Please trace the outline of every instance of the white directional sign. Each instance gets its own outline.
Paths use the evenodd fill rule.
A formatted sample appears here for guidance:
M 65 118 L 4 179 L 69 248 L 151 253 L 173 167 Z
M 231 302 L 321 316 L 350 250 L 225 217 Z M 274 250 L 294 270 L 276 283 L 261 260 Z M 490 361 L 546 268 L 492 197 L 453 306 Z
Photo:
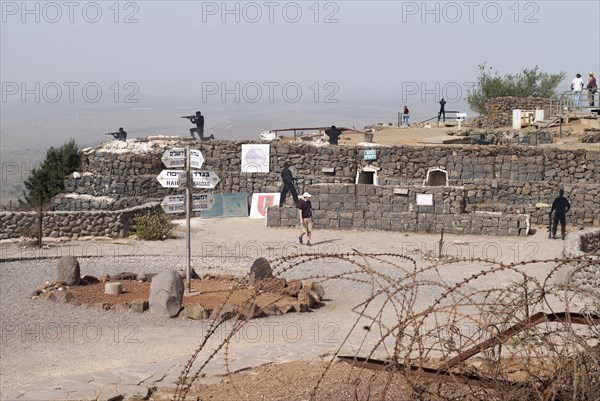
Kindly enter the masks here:
M 200 171 L 193 171 L 193 186 L 196 188 L 215 188 L 220 179 L 215 172 L 199 170 Z M 162 186 L 166 188 L 178 188 L 179 184 L 179 178 L 182 171 L 180 170 L 162 170 L 157 179 Z
M 185 159 L 186 155 L 185 148 L 175 148 L 168 150 L 166 150 L 161 158 L 161 160 L 167 168 L 179 168 L 177 167 L 185 168 Z M 194 149 L 190 149 L 190 167 L 195 168 L 201 168 L 203 164 L 204 160 L 202 153 L 198 150 Z
M 220 179 L 214 171 L 208 171 L 200 170 L 198 171 L 193 171 L 193 186 L 196 188 L 214 188 L 219 183 Z
M 170 213 L 174 213 L 185 212 L 184 204 L 185 204 L 185 195 L 167 195 L 163 200 L 161 206 L 165 212 Z M 213 206 L 215 202 L 213 194 L 192 194 L 192 211 L 210 210 Z
M 198 169 L 202 167 L 204 160 L 203 156 L 201 152 L 201 151 L 194 149 L 190 149 L 190 167 L 194 168 L 198 168 Z
M 181 168 L 185 167 L 185 148 L 173 148 L 175 149 L 166 150 L 161 158 L 161 160 L 167 168 L 174 168 L 181 167 Z

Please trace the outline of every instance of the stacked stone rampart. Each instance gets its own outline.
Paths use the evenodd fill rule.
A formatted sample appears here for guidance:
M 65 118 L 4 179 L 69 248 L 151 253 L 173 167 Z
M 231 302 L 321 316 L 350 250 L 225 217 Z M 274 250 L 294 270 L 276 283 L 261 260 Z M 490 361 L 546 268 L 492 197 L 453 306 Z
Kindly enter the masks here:
M 569 234 L 565 240 L 563 246 L 563 255 L 568 258 L 581 258 L 579 261 L 572 263 L 572 267 L 568 270 L 566 279 L 572 283 L 584 289 L 593 292 L 600 297 L 600 229 L 592 229 Z
M 162 188 L 155 178 L 164 167 L 160 159 L 166 149 L 190 145 L 201 150 L 205 159 L 203 169 L 215 171 L 222 179 L 214 190 L 202 192 L 235 193 L 279 192 L 281 188 L 280 174 L 284 162 L 289 161 L 300 191 L 317 184 L 353 184 L 362 168 L 369 166 L 377 169 L 377 179 L 380 186 L 418 187 L 422 185 L 429 169 L 440 168 L 448 172 L 448 185 L 455 187 L 463 186 L 467 192 L 465 196 L 465 211 L 501 211 L 506 214 L 530 213 L 534 224 L 547 224 L 548 206 L 556 196 L 560 186 L 570 197 L 573 207 L 568 217 L 570 224 L 600 226 L 600 197 L 598 189 L 600 178 L 600 151 L 562 150 L 540 147 L 455 145 L 433 146 L 372 146 L 376 151 L 376 161 L 364 160 L 364 146 L 318 146 L 308 143 L 270 143 L 270 173 L 246 173 L 241 171 L 241 156 L 242 144 L 250 142 L 232 141 L 215 141 L 200 143 L 181 137 L 153 137 L 124 142 L 115 141 L 96 149 L 87 149 L 82 153 L 83 171 L 80 177 L 66 179 L 66 193 L 56 198 L 54 206 L 56 210 L 116 210 L 142 204 L 148 201 L 160 201 L 168 194 L 180 193 L 175 189 Z M 379 203 L 380 199 L 371 199 L 370 202 Z
M 487 112 L 485 117 L 487 125 L 498 126 L 512 126 L 512 111 L 515 109 L 528 110 L 532 111 L 537 109 L 545 111 L 545 115 L 549 114 L 550 99 L 545 98 L 533 97 L 521 98 L 523 97 L 507 97 L 498 97 L 490 99 L 488 102 Z
M 43 237 L 62 237 L 77 238 L 87 236 L 97 236 L 120 237 L 126 236 L 135 216 L 146 212 L 160 209 L 159 203 L 149 203 L 144 205 L 116 211 L 51 211 L 43 213 L 42 222 Z M 0 239 L 18 238 L 22 236 L 37 234 L 39 215 L 35 212 L 0 212 Z
M 310 186 L 306 188 L 314 197 L 310 199 L 314 210 L 314 220 L 318 227 L 349 229 L 364 229 L 396 231 L 440 232 L 443 228 L 445 233 L 464 234 L 505 235 L 522 236 L 527 235 L 530 223 L 528 215 L 504 215 L 500 213 L 464 213 L 464 190 L 459 187 L 411 187 L 403 188 L 388 186 L 330 184 Z M 292 207 L 270 207 L 267 216 L 267 227 L 285 227 L 298 226 L 298 210 Z M 432 195 L 433 205 L 419 205 L 415 198 L 422 193 Z

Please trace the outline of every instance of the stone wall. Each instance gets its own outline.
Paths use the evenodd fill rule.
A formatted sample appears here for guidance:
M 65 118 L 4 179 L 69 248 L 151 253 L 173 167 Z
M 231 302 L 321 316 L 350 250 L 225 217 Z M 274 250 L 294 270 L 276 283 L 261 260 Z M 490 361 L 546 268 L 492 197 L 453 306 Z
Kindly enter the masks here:
M 529 217 L 525 215 L 510 215 L 486 212 L 464 213 L 464 192 L 463 188 L 443 187 L 410 187 L 402 188 L 390 186 L 355 185 L 317 185 L 306 188 L 313 196 L 311 200 L 314 211 L 314 220 L 318 227 L 336 229 L 372 229 L 394 231 L 440 232 L 443 227 L 445 233 L 497 235 L 527 235 L 529 228 Z M 267 216 L 267 227 L 298 226 L 298 210 L 292 207 L 270 207 Z M 417 205 L 416 198 L 418 194 L 432 194 L 433 205 Z
M 580 262 L 576 263 L 570 268 L 566 278 L 576 285 L 586 290 L 588 290 L 600 296 L 600 256 L 597 255 L 600 253 L 600 230 L 594 229 L 568 234 L 563 245 L 563 255 L 568 258 L 585 258 Z M 589 255 L 596 254 L 596 256 Z
M 493 126 L 512 126 L 512 112 L 514 109 L 529 110 L 534 111 L 532 110 L 540 109 L 545 110 L 545 116 L 548 116 L 550 103 L 550 99 L 535 97 L 519 98 L 521 97 L 497 97 L 489 100 L 487 108 L 487 112 L 485 118 L 485 124 Z
M 43 237 L 63 237 L 76 238 L 86 236 L 97 236 L 120 237 L 126 236 L 135 215 L 160 209 L 159 203 L 148 203 L 143 205 L 126 209 L 114 211 L 54 211 L 44 212 L 42 220 Z M 38 225 L 38 212 L 0 212 L 0 239 L 18 238 L 26 234 L 36 234 Z
M 308 143 L 270 143 L 270 157 L 271 173 L 241 173 L 241 148 L 243 141 L 213 141 L 202 143 L 179 137 L 151 137 L 147 139 L 136 139 L 125 142 L 114 141 L 95 149 L 87 149 L 82 152 L 83 173 L 79 178 L 69 177 L 65 182 L 67 191 L 55 199 L 54 209 L 59 210 L 116 210 L 142 204 L 150 200 L 159 202 L 166 196 L 180 191 L 162 188 L 155 178 L 163 168 L 160 159 L 165 150 L 190 144 L 200 149 L 205 157 L 204 169 L 216 171 L 222 180 L 214 190 L 201 192 L 232 193 L 279 192 L 281 188 L 280 172 L 285 161 L 289 161 L 294 175 L 298 178 L 297 185 L 299 192 L 312 185 L 328 183 L 354 183 L 358 172 L 364 167 L 369 166 L 379 169 L 377 173 L 379 184 L 385 186 L 413 186 L 422 184 L 430 168 L 441 168 L 448 171 L 449 186 L 462 186 L 476 192 L 466 197 L 466 211 L 491 210 L 487 205 L 498 204 L 505 214 L 531 213 L 533 224 L 547 224 L 547 211 L 536 207 L 536 203 L 550 204 L 555 197 L 560 186 L 572 195 L 573 208 L 569 215 L 569 224 L 600 226 L 600 198 L 597 187 L 600 180 L 600 151 L 562 150 L 540 147 L 476 145 L 444 146 L 372 146 L 377 151 L 377 160 L 364 161 L 364 146 L 318 146 Z
M 552 143 L 555 134 L 549 132 L 534 130 L 505 131 L 485 130 L 474 130 L 469 132 L 471 144 L 484 144 L 507 145 L 522 145 L 535 146 Z

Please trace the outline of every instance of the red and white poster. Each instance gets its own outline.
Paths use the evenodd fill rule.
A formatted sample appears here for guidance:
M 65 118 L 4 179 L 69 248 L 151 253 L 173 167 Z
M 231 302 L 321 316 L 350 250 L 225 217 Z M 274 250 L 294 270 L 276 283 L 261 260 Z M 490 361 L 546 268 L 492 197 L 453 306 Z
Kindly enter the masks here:
M 252 201 L 250 213 L 250 218 L 266 218 L 267 212 L 267 208 L 273 206 L 278 206 L 280 199 L 280 193 L 254 193 L 252 197 Z

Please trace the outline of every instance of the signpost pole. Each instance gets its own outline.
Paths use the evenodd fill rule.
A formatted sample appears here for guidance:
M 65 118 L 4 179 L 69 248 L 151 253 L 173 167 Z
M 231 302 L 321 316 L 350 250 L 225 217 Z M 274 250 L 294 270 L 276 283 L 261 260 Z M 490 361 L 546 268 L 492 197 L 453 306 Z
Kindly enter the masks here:
M 191 198 L 192 178 L 190 162 L 190 148 L 188 145 L 186 148 L 186 163 L 187 179 L 188 181 L 185 190 L 185 198 L 186 220 L 186 272 L 188 292 L 189 294 L 191 291 L 191 221 L 190 223 L 191 218 L 192 200 Z

